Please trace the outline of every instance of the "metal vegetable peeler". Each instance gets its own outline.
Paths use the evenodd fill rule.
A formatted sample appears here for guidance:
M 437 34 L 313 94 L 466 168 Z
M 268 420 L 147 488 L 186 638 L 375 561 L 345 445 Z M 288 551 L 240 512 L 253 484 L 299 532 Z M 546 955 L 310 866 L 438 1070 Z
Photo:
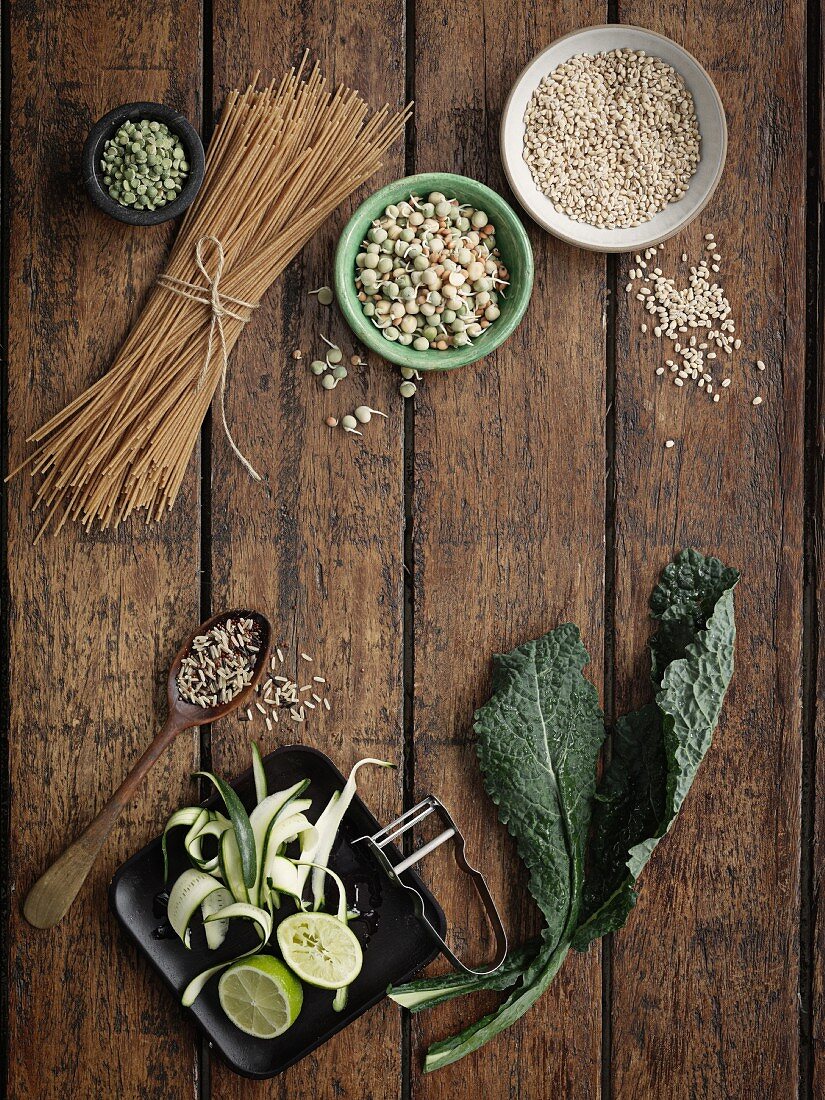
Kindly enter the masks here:
M 425 799 L 398 817 L 383 829 L 371 836 L 360 837 L 354 843 L 363 844 L 371 851 L 386 874 L 393 882 L 413 895 L 416 916 L 443 953 L 456 968 L 469 975 L 478 977 L 491 974 L 501 966 L 507 954 L 507 937 L 498 911 L 482 874 L 468 863 L 465 851 L 465 839 L 445 806 L 434 795 L 428 795 Z M 459 867 L 472 878 L 495 936 L 496 950 L 492 964 L 482 969 L 473 969 L 464 964 L 453 952 L 427 917 L 423 898 L 417 890 L 402 880 L 403 873 L 441 845 L 450 839 L 454 839 L 454 856 Z M 433 812 L 437 813 L 447 827 L 437 836 L 397 863 L 392 864 L 385 848 Z

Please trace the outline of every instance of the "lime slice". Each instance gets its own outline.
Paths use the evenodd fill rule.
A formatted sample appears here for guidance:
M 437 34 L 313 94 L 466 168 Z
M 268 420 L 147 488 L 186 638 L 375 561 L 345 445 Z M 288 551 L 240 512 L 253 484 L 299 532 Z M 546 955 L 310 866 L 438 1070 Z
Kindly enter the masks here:
M 282 921 L 277 928 L 277 939 L 285 962 L 299 978 L 311 985 L 327 989 L 337 989 L 351 984 L 361 971 L 363 958 L 360 943 L 346 924 L 331 915 L 323 913 L 296 913 Z
M 268 1039 L 281 1035 L 293 1024 L 300 1013 L 303 1001 L 303 991 L 300 983 L 281 961 L 271 956 L 262 955 L 250 959 L 240 960 L 223 972 L 218 987 L 220 1004 L 227 1016 L 239 1029 L 254 1037 Z

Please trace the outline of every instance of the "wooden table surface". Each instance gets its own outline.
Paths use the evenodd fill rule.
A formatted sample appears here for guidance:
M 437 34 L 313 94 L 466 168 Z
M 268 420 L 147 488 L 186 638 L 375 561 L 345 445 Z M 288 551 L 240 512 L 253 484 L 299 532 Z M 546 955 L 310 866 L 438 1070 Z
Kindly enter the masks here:
M 83 139 L 96 118 L 123 100 L 164 100 L 208 131 L 226 91 L 260 71 L 278 77 L 308 46 L 331 78 L 351 83 L 375 103 L 416 99 L 415 121 L 367 189 L 416 170 L 461 171 L 505 192 L 496 126 L 508 89 L 524 63 L 554 38 L 582 25 L 620 20 L 670 34 L 703 62 L 720 89 L 731 129 L 727 165 L 718 193 L 699 220 L 667 249 L 698 254 L 705 231 L 715 232 L 743 344 L 730 393 L 718 406 L 655 378 L 665 348 L 640 332 L 638 304 L 622 292 L 628 263 L 568 247 L 527 224 L 537 259 L 534 299 L 523 325 L 492 357 L 449 376 L 429 378 L 404 407 L 396 374 L 375 358 L 334 395 L 322 395 L 292 349 L 316 350 L 319 329 L 349 346 L 344 321 L 306 295 L 330 278 L 334 242 L 356 200 L 336 212 L 269 294 L 232 356 L 227 408 L 233 431 L 269 484 L 252 483 L 233 457 L 218 426 L 205 434 L 174 512 L 157 527 L 133 521 L 114 534 L 68 528 L 35 544 L 29 476 L 12 481 L 6 501 L 8 706 L 7 1085 L 14 1100 L 248 1098 L 390 1100 L 823 1097 L 823 929 L 816 905 L 824 848 L 825 751 L 815 752 L 817 683 L 825 684 L 825 648 L 817 650 L 817 522 L 821 520 L 822 388 L 817 384 L 819 187 L 817 6 L 797 0 L 648 0 L 523 3 L 414 0 L 231 0 L 9 0 L 5 32 L 7 453 L 9 469 L 27 454 L 26 435 L 106 370 L 164 260 L 173 230 L 127 228 L 98 213 L 84 197 L 77 167 Z M 421 1075 L 422 1050 L 492 1003 L 456 1004 L 411 1019 L 386 1000 L 280 1079 L 258 1084 L 233 1076 L 209 1051 L 129 945 L 106 908 L 106 885 L 115 867 L 157 833 L 169 812 L 194 796 L 187 774 L 200 762 L 229 777 L 247 766 L 249 731 L 236 720 L 180 737 L 123 817 L 68 917 L 50 933 L 27 927 L 19 908 L 29 886 L 116 786 L 164 715 L 164 672 L 183 635 L 211 609 L 248 603 L 268 612 L 287 650 L 309 649 L 331 683 L 333 710 L 299 732 L 346 769 L 363 754 L 392 758 L 402 766 L 368 784 L 371 807 L 386 820 L 428 790 L 441 795 L 465 827 L 471 853 L 485 868 L 515 940 L 537 925 L 512 848 L 481 789 L 472 741 L 471 714 L 489 691 L 490 656 L 568 620 L 580 624 L 608 717 L 645 696 L 646 601 L 663 564 L 689 544 L 739 567 L 737 669 L 714 745 L 675 829 L 654 855 L 627 929 L 568 962 L 550 992 L 521 1023 L 476 1054 L 434 1075 Z M 344 394 L 390 412 L 360 440 L 329 432 L 322 420 Z M 470 895 L 438 857 L 426 872 L 462 937 Z M 267 749 L 290 740 L 282 730 L 262 738 Z

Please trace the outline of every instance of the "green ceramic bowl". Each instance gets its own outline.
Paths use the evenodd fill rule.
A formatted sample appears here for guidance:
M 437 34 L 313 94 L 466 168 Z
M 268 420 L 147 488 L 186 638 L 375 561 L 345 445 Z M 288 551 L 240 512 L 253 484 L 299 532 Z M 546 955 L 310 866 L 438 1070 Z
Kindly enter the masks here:
M 450 370 L 475 362 L 502 344 L 518 325 L 528 306 L 533 284 L 534 269 L 532 250 L 522 223 L 510 205 L 500 196 L 478 181 L 459 175 L 444 173 L 424 173 L 397 180 L 372 195 L 356 210 L 340 237 L 335 258 L 335 286 L 338 303 L 349 325 L 359 341 L 388 361 L 423 371 Z M 510 274 L 510 286 L 504 299 L 500 300 L 501 315 L 472 345 L 440 351 L 431 349 L 422 351 L 386 340 L 362 311 L 355 287 L 355 260 L 373 220 L 382 216 L 386 207 L 409 197 L 411 193 L 425 195 L 435 190 L 484 210 L 496 229 L 496 242 L 504 263 Z

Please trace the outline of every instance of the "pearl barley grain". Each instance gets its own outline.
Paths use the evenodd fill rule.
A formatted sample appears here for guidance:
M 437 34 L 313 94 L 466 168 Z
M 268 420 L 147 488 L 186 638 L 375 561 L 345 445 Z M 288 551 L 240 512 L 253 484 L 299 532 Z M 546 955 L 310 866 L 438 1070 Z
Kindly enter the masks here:
M 700 135 L 693 100 L 680 75 L 662 60 L 637 50 L 623 49 L 593 55 L 581 54 L 568 59 L 542 80 L 534 92 L 525 113 L 524 159 L 538 187 L 560 212 L 577 221 L 603 228 L 625 228 L 644 224 L 670 203 L 682 199 L 699 162 Z M 635 256 L 637 267 L 646 268 L 645 260 Z

